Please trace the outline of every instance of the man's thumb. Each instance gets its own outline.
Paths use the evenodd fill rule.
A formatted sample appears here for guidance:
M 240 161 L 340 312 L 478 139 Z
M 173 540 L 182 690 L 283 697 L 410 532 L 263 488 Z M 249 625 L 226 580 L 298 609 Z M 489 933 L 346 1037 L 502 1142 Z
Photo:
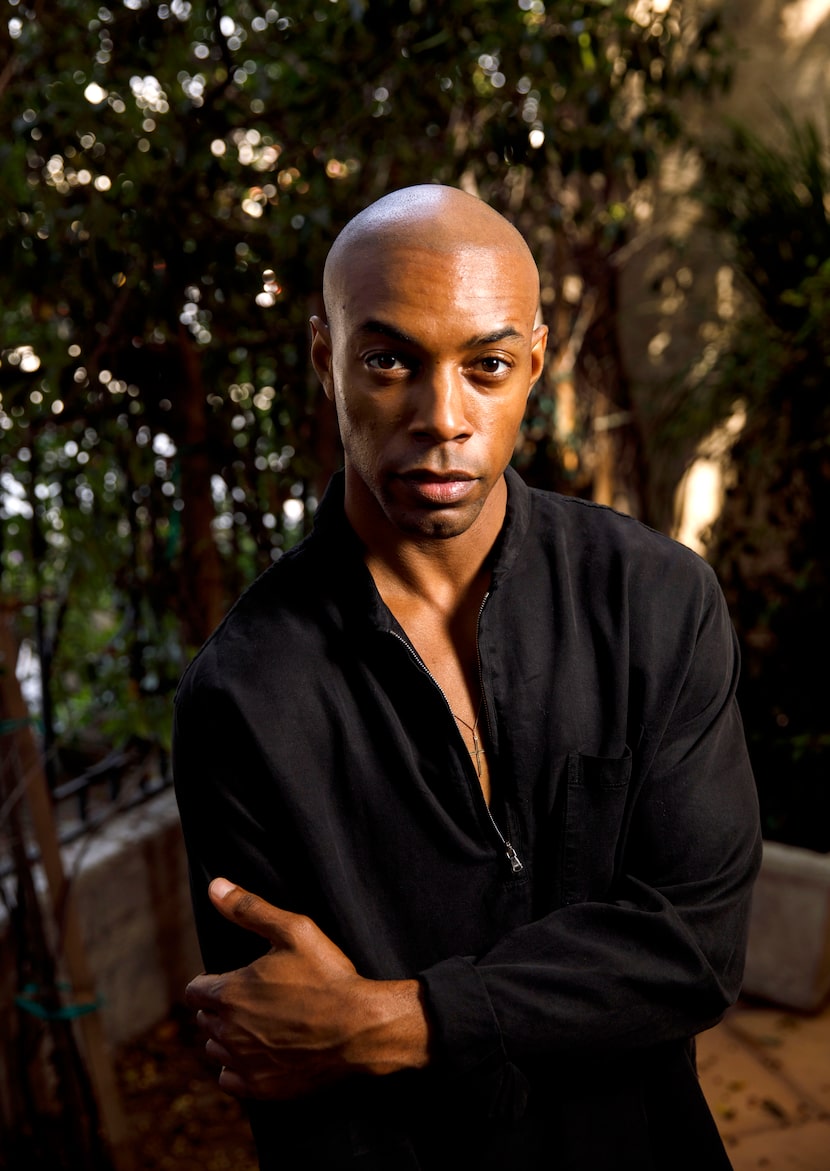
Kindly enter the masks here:
M 209 885 L 209 893 L 214 904 L 219 908 L 221 902 L 227 895 L 233 891 L 241 889 L 223 877 L 216 877 Z
M 218 877 L 209 884 L 208 892 L 212 902 L 219 912 L 226 918 L 247 930 L 258 934 L 275 944 L 281 933 L 281 911 L 259 897 L 230 882 L 223 877 Z

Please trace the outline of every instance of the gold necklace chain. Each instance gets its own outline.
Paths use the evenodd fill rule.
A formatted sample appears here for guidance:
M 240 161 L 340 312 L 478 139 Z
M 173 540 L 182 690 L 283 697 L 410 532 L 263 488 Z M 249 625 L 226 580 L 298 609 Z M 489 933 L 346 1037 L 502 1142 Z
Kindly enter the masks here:
M 471 732 L 473 739 L 473 748 L 471 754 L 475 759 L 475 765 L 478 776 L 482 777 L 482 770 L 481 759 L 483 752 L 477 732 L 483 699 L 479 705 L 473 726 L 464 720 L 451 709 L 451 713 L 456 721 L 464 726 Z

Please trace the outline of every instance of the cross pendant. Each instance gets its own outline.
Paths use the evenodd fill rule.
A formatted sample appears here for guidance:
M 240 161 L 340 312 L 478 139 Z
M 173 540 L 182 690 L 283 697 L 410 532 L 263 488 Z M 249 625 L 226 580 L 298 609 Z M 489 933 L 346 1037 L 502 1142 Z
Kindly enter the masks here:
M 479 778 L 482 775 L 481 760 L 482 751 L 475 728 L 472 729 L 473 741 L 473 754 L 475 758 L 475 765 Z

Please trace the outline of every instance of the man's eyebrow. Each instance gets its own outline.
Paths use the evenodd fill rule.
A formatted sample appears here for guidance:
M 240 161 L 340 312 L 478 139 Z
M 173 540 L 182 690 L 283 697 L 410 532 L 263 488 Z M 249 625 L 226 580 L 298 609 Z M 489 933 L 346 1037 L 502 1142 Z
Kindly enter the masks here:
M 362 323 L 358 328 L 358 332 L 362 334 L 380 334 L 400 343 L 414 347 L 418 345 L 417 340 L 403 331 L 391 325 L 378 320 L 371 319 Z
M 369 334 L 379 334 L 405 345 L 417 348 L 420 344 L 417 339 L 394 326 L 379 320 L 371 319 L 362 323 L 358 328 L 358 333 Z M 513 326 L 508 326 L 484 335 L 480 335 L 469 338 L 461 346 L 465 349 L 472 349 L 485 345 L 491 345 L 503 340 L 512 339 L 523 339 L 523 334 Z
M 489 334 L 483 335 L 469 339 L 465 344 L 465 348 L 475 348 L 479 346 L 493 344 L 503 340 L 512 339 L 522 339 L 524 335 L 514 327 L 507 326 L 502 329 L 493 332 Z

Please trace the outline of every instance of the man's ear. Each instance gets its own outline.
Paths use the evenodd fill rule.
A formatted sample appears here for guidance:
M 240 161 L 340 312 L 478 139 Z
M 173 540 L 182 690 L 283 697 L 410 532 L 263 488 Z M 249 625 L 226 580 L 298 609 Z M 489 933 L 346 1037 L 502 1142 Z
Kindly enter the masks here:
M 548 337 L 548 326 L 540 325 L 533 330 L 531 353 L 531 376 L 528 395 L 533 388 L 543 372 L 545 355 Z
M 310 318 L 311 338 L 310 353 L 312 364 L 325 392 L 326 396 L 333 401 L 334 393 L 332 370 L 332 353 L 330 329 L 327 323 L 315 315 Z

